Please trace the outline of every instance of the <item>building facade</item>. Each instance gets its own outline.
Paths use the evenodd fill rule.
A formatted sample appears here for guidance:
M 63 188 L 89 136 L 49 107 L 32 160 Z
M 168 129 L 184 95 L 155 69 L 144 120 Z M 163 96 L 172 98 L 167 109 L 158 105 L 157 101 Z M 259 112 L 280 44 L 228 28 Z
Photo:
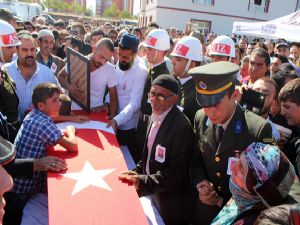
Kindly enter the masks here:
M 139 25 L 144 26 L 152 22 L 157 22 L 162 28 L 175 27 L 184 32 L 187 21 L 188 22 L 192 22 L 192 27 L 205 33 L 213 32 L 219 34 L 231 34 L 233 22 L 237 21 L 246 22 L 250 21 L 255 22 L 266 21 L 280 17 L 296 11 L 300 8 L 300 0 L 230 0 L 140 0 L 139 19 Z

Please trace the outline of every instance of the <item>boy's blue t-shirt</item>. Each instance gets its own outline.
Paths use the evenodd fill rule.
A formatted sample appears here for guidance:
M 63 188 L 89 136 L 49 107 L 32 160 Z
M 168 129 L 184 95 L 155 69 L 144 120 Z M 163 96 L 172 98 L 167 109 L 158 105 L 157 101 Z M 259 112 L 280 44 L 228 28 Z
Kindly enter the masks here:
M 61 131 L 57 127 L 51 118 L 42 112 L 38 110 L 33 110 L 26 116 L 18 133 L 14 143 L 17 154 L 16 153 L 16 158 L 41 158 L 46 156 L 46 146 L 54 146 L 57 142 L 63 135 Z M 46 172 L 34 172 L 32 179 L 20 178 L 14 178 L 14 185 L 12 190 L 18 193 L 37 193 L 46 191 Z

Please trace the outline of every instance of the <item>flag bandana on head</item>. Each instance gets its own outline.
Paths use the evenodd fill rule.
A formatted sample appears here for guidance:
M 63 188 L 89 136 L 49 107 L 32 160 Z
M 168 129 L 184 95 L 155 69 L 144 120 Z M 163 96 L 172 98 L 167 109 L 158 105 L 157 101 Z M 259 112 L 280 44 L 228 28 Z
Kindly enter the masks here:
M 178 44 L 176 46 L 175 53 L 179 54 L 180 55 L 185 57 L 187 54 L 189 50 L 189 47 L 188 47 L 184 45 Z
M 157 38 L 156 38 L 149 36 L 146 41 L 146 44 L 153 47 L 155 46 L 157 42 Z
M 1 40 L 3 45 L 13 45 L 17 43 L 18 43 L 18 39 L 16 33 L 12 33 L 12 34 L 3 35 L 1 36 Z
M 224 54 L 230 54 L 231 47 L 229 46 L 231 45 L 223 44 L 216 43 L 212 45 L 212 52 L 216 52 Z

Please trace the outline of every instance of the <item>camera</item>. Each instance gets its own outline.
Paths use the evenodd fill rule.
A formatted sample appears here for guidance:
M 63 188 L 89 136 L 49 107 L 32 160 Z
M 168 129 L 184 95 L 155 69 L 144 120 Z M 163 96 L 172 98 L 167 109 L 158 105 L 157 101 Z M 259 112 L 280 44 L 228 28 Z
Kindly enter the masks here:
M 261 115 L 263 109 L 266 96 L 266 95 L 259 92 L 255 91 L 251 89 L 247 89 L 249 90 L 243 90 L 242 98 L 241 99 L 240 103 L 242 107 L 253 112 L 258 115 Z

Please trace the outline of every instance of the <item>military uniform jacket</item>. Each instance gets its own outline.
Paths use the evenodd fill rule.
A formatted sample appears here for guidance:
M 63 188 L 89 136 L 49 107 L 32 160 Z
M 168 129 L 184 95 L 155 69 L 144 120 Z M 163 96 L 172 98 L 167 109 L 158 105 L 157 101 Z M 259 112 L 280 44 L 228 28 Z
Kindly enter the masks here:
M 166 74 L 170 74 L 170 73 L 166 65 L 166 64 L 165 60 L 164 62 L 157 66 L 149 70 L 149 71 L 144 88 L 142 100 L 141 105 L 141 111 L 142 113 L 147 115 L 151 115 L 152 111 L 150 103 L 148 101 L 148 94 L 150 91 L 153 80 L 159 76 L 159 75 Z
M 192 142 L 193 130 L 187 118 L 180 111 L 175 105 L 172 108 L 163 121 L 158 131 L 154 141 L 149 162 L 149 169 L 150 175 L 147 175 L 146 170 L 146 165 L 148 154 L 147 144 L 144 148 L 142 159 L 138 164 L 135 170 L 140 174 L 140 182 L 138 192 L 140 196 L 148 195 L 152 195 L 154 201 L 163 219 L 166 224 L 186 224 L 190 217 L 191 212 L 191 187 L 188 174 L 189 165 L 192 154 Z M 150 119 L 146 136 L 148 137 L 152 122 Z M 159 149 L 163 149 L 160 153 Z
M 2 79 L 2 84 L 0 81 L 0 102 L 1 102 L 0 106 L 0 110 L 6 117 L 7 115 L 7 122 L 11 123 L 15 123 L 18 119 L 18 110 L 19 100 L 17 95 L 15 91 L 15 84 L 11 77 L 8 74 L 6 70 L 1 70 L 0 68 L 0 75 Z
M 179 105 L 184 108 L 183 111 L 183 113 L 187 116 L 191 123 L 192 124 L 194 124 L 194 118 L 196 113 L 200 108 L 200 107 L 196 100 L 196 91 L 194 81 L 195 80 L 191 79 L 186 82 L 187 83 L 181 84 L 180 96 Z
M 194 130 L 197 142 L 196 147 L 192 161 L 191 170 L 194 188 L 200 181 L 207 180 L 213 183 L 215 189 L 220 196 L 224 197 L 223 205 L 227 202 L 231 196 L 229 188 L 229 180 L 230 176 L 227 173 L 228 161 L 229 157 L 235 157 L 236 151 L 242 151 L 252 143 L 255 142 L 265 142 L 274 143 L 272 136 L 272 130 L 271 126 L 267 121 L 251 112 L 243 109 L 240 105 L 237 105 L 235 112 L 224 133 L 219 146 L 216 144 L 216 131 L 215 125 L 213 125 L 205 114 L 204 110 L 200 110 L 196 113 Z

